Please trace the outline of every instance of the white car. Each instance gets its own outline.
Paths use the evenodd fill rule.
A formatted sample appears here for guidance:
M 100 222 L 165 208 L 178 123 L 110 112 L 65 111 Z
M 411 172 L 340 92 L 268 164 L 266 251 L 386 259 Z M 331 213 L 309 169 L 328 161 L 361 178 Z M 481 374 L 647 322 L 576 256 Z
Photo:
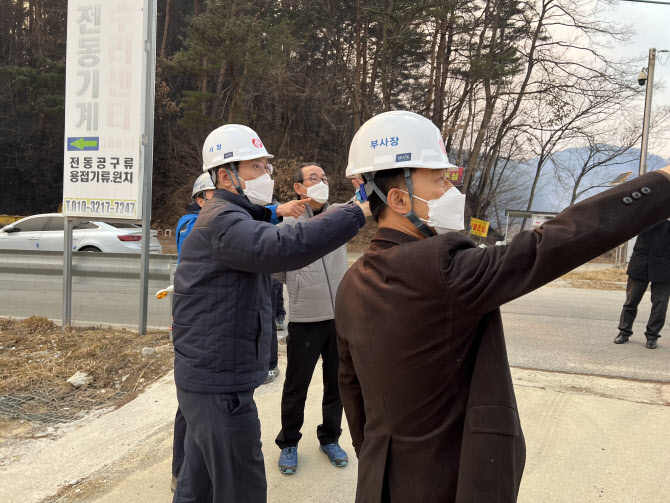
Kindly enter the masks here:
M 36 215 L 24 218 L 2 228 L 0 235 L 0 249 L 15 250 L 64 251 L 64 215 L 59 213 Z M 142 228 L 138 225 L 131 223 L 111 223 L 92 221 L 83 221 L 74 227 L 73 234 L 73 251 L 84 251 L 114 253 L 141 253 Z M 151 231 L 150 253 L 162 253 L 162 247 L 157 238 L 157 231 Z

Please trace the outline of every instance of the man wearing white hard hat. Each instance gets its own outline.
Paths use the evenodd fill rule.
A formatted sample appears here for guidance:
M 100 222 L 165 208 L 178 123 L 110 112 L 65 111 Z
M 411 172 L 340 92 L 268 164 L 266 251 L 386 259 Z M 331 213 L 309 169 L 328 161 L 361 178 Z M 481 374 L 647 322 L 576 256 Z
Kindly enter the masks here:
M 215 189 L 214 183 L 208 173 L 203 173 L 195 181 L 192 191 L 192 200 L 188 207 L 188 212 L 179 219 L 175 232 L 178 255 L 178 264 L 181 248 L 184 241 L 190 232 L 200 211 L 206 200 L 210 198 Z
M 252 393 L 267 379 L 272 328 L 271 273 L 301 268 L 349 241 L 365 223 L 365 216 L 360 206 L 350 205 L 317 217 L 305 224 L 281 228 L 271 224 L 272 211 L 262 206 L 271 202 L 273 189 L 272 168 L 268 161 L 271 157 L 256 133 L 245 125 L 225 125 L 211 132 L 203 145 L 203 170 L 210 173 L 217 189 L 204 206 L 188 238 L 183 244 L 180 263 L 175 275 L 173 301 L 173 331 L 175 354 L 175 378 L 179 406 L 186 420 L 185 455 L 173 502 L 227 501 L 265 502 L 267 490 L 258 415 Z M 306 201 L 291 201 L 288 212 L 297 216 L 303 212 Z
M 205 172 L 198 176 L 192 188 L 192 201 L 188 207 L 188 213 L 181 217 L 178 221 L 175 234 L 178 254 L 178 265 L 181 254 L 181 248 L 186 238 L 190 233 L 200 212 L 206 201 L 211 198 L 216 188 L 209 172 Z M 174 430 L 172 472 L 171 491 L 175 491 L 179 474 L 184 458 L 184 440 L 186 433 L 186 421 L 178 407 L 175 419 Z M 266 383 L 272 380 L 278 374 L 277 361 L 277 341 L 274 326 L 271 347 L 271 357 L 268 375 L 271 379 L 266 379 Z M 284 214 L 283 210 L 286 206 L 277 204 L 273 204 L 265 206 L 272 211 L 271 223 L 278 223 L 277 213 Z
M 340 284 L 336 300 L 336 320 L 340 358 L 340 391 L 359 465 L 356 502 L 402 501 L 439 502 L 515 502 L 525 462 L 525 446 L 506 351 L 499 306 L 542 286 L 670 216 L 670 166 L 647 174 L 570 207 L 538 229 L 519 233 L 507 246 L 480 248 L 462 233 L 465 198 L 448 180 L 445 171 L 450 165 L 440 131 L 427 119 L 409 112 L 386 112 L 367 121 L 356 134 L 351 145 L 347 175 L 364 177 L 372 213 L 380 227 L 367 252 L 350 268 Z
M 179 219 L 177 225 L 175 233 L 178 256 L 178 265 L 184 241 L 191 231 L 206 200 L 210 199 L 216 189 L 209 173 L 203 173 L 196 180 L 192 189 L 192 200 L 188 207 L 188 212 Z M 173 444 L 172 473 L 171 490 L 175 492 L 178 477 L 184 458 L 184 440 L 186 433 L 186 421 L 180 409 L 178 407 L 175 417 L 174 425 Z
M 200 212 L 206 201 L 211 198 L 216 188 L 209 172 L 205 172 L 198 176 L 192 188 L 192 201 L 187 208 L 188 212 L 179 219 L 175 232 L 178 255 L 178 265 L 181 254 L 181 248 L 186 238 L 190 233 Z M 175 416 L 174 429 L 172 472 L 171 490 L 175 491 L 178 477 L 184 458 L 184 440 L 186 433 L 186 422 L 179 407 Z M 274 379 L 279 371 L 276 365 L 277 359 L 277 341 L 274 326 L 271 347 L 271 358 L 266 383 Z M 278 205 L 277 203 L 265 206 L 272 211 L 271 223 L 279 223 L 278 215 L 287 214 L 285 210 L 291 211 L 293 205 Z

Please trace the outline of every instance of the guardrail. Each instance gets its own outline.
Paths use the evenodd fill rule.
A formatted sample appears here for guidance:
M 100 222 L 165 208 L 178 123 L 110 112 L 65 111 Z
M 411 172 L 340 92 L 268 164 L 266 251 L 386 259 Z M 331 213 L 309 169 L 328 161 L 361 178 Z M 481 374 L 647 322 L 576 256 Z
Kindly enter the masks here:
M 73 252 L 72 271 L 73 277 L 96 278 L 107 278 L 140 279 L 140 254 L 121 254 L 86 252 Z M 19 274 L 57 276 L 63 274 L 63 252 L 27 251 L 0 250 L 0 274 Z M 170 269 L 174 270 L 177 260 L 177 255 L 150 254 L 149 265 L 149 279 L 168 283 L 171 279 L 170 274 Z

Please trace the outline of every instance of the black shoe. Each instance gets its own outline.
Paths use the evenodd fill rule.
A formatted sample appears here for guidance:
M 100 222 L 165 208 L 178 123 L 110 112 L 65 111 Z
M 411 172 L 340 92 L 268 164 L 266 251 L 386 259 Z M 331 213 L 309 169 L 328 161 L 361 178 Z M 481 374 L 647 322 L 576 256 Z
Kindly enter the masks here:
M 628 342 L 629 338 L 630 337 L 622 334 L 620 334 L 614 339 L 614 343 L 617 344 L 623 344 L 627 342 Z
M 648 339 L 646 343 L 646 347 L 649 349 L 656 349 L 658 346 L 656 339 Z

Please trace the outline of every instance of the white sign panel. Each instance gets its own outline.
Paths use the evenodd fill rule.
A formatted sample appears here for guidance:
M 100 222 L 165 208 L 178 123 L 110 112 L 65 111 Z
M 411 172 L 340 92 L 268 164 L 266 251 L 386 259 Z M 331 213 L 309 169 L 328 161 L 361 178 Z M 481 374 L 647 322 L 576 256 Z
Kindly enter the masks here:
M 144 17 L 144 0 L 68 0 L 64 166 L 63 213 L 68 216 L 137 220 L 141 218 L 142 170 L 140 164 L 143 132 L 144 67 L 146 63 Z
M 533 214 L 532 217 L 532 227 L 534 228 L 538 228 L 544 224 L 547 221 L 555 217 L 553 216 L 555 215 L 537 214 Z

